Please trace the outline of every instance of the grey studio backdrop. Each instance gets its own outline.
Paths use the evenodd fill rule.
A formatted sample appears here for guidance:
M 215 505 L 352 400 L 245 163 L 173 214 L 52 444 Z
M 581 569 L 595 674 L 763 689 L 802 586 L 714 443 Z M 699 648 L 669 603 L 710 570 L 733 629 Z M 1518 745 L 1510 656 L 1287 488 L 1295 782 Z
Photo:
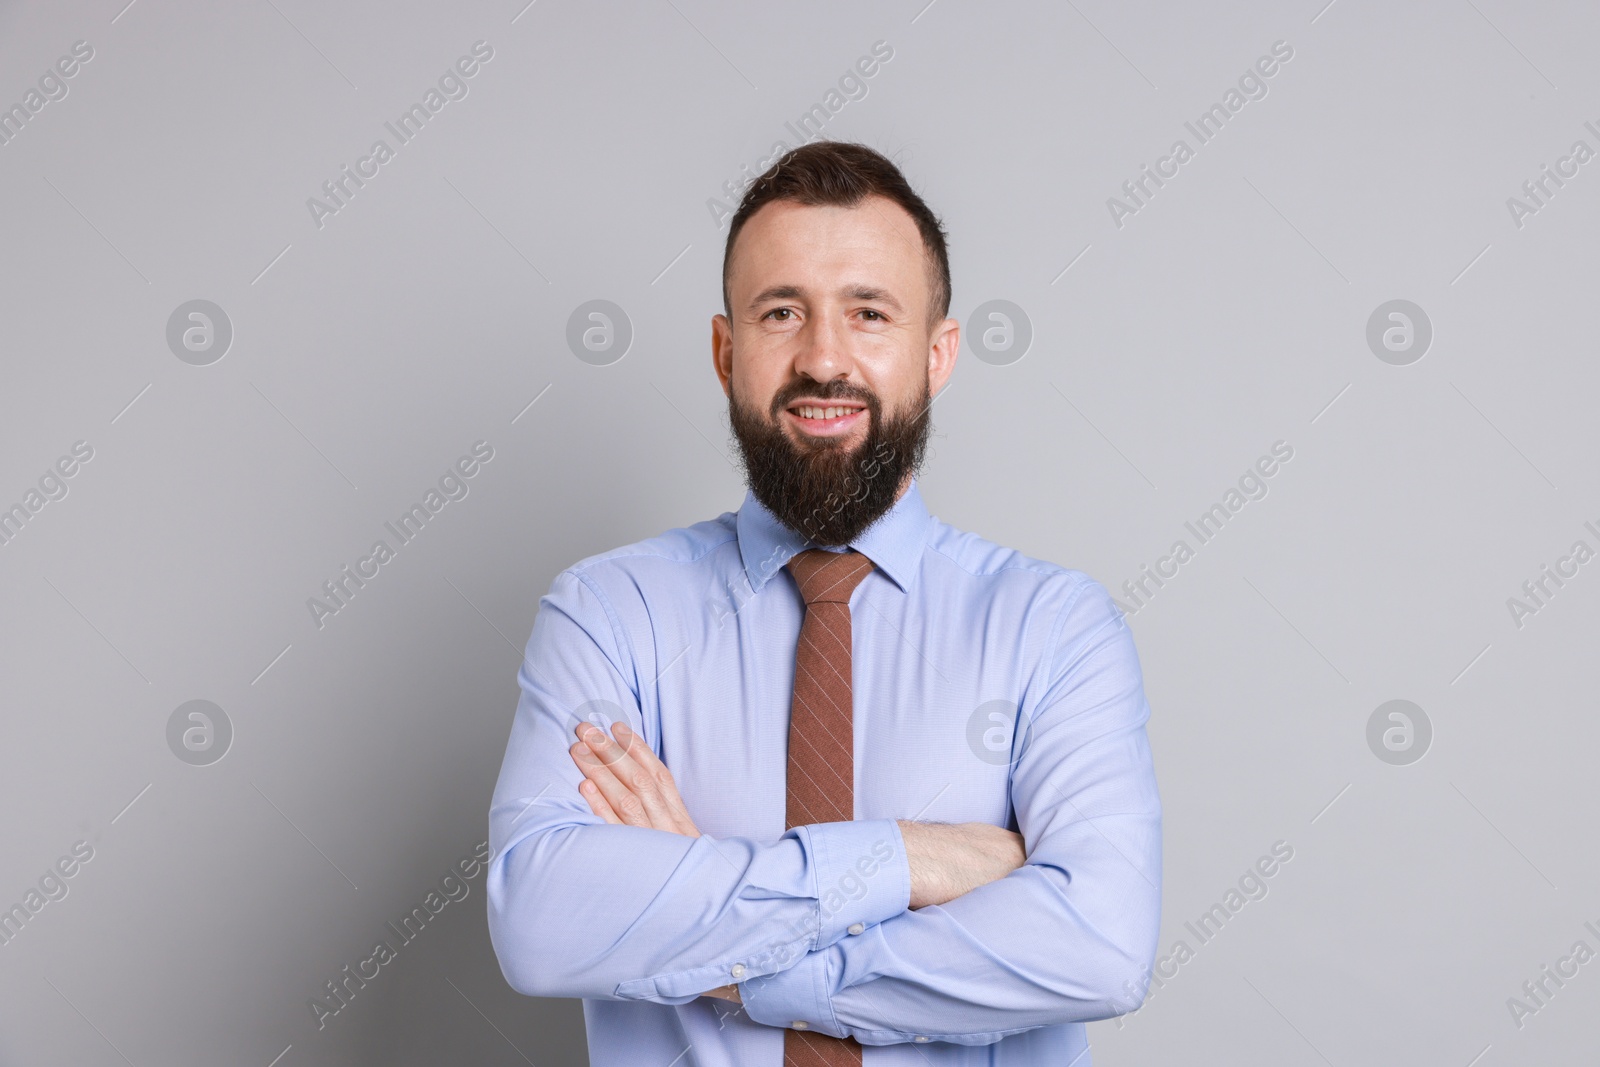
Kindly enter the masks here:
M 963 357 L 936 410 L 923 493 L 943 521 L 1096 577 L 1124 604 L 1143 664 L 1166 827 L 1162 948 L 1143 1009 L 1090 1027 L 1096 1064 L 1592 1064 L 1600 990 L 1600 876 L 1593 846 L 1600 526 L 1594 311 L 1600 96 L 1592 6 L 1489 1 L 998 5 L 955 0 L 761 7 L 724 2 L 211 3 L 111 1 L 0 6 L 0 303 L 5 348 L 0 403 L 0 644 L 4 721 L 0 1062 L 7 1064 L 583 1064 L 581 1005 L 520 997 L 502 980 L 486 933 L 481 855 L 524 642 L 553 575 L 579 558 L 736 508 L 744 494 L 708 354 L 727 213 L 777 143 L 818 136 L 871 143 L 900 163 L 949 228 Z M 392 951 L 364 986 L 348 979 L 383 939 Z

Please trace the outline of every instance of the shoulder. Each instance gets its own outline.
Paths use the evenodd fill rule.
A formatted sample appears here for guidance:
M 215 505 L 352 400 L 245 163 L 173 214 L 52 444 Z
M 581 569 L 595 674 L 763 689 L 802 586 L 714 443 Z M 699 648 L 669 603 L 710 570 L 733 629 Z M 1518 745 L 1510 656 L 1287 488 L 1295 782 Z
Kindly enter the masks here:
M 728 550 L 737 555 L 735 513 L 731 511 L 689 526 L 673 528 L 651 537 L 582 558 L 563 569 L 557 576 L 551 588 L 581 586 L 605 600 L 625 598 L 631 588 L 636 597 L 666 584 L 695 580 L 694 569 L 715 566 L 719 550 Z
M 1125 627 L 1124 612 L 1104 585 L 1083 570 L 1028 555 L 968 531 L 960 530 L 934 517 L 930 528 L 927 562 L 936 582 L 972 582 L 982 597 L 1016 606 L 1031 619 L 1048 621 L 1057 641 L 1068 641 L 1098 631 L 1107 626 Z
M 958 529 L 934 517 L 931 522 L 927 548 L 931 558 L 941 561 L 945 568 L 957 574 L 965 574 L 976 580 L 1035 586 L 1048 595 L 1069 599 L 1090 595 L 1109 597 L 1100 583 L 1083 571 L 1025 554 L 1015 549 L 995 543 L 975 533 Z

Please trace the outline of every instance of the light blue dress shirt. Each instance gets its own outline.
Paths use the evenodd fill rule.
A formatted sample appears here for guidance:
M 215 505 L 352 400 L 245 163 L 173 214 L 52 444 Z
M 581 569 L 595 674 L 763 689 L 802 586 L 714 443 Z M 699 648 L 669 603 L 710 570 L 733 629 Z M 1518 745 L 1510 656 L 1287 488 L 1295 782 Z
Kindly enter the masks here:
M 1145 728 L 1149 712 L 1131 631 L 1105 589 L 1088 576 L 999 546 L 930 516 L 915 481 L 889 511 L 850 545 L 877 564 L 852 595 L 855 820 L 784 829 L 789 716 L 803 599 L 783 564 L 809 545 L 749 494 L 738 511 L 585 559 L 558 574 L 541 603 L 518 675 L 520 697 L 490 811 L 487 905 L 491 938 L 507 982 L 529 996 L 583 998 L 592 1067 L 780 1067 L 785 1026 L 857 1038 L 867 1065 L 1090 1065 L 1083 1023 L 1136 1008 L 1156 949 L 1160 907 L 1160 805 Z M 701 838 L 603 822 L 576 789 L 583 777 L 568 753 L 580 719 L 608 725 L 624 717 L 668 766 Z M 1021 869 L 942 905 L 908 910 L 910 877 L 898 820 L 989 823 L 1021 832 L 1028 856 Z M 743 1005 L 700 993 L 737 982 Z

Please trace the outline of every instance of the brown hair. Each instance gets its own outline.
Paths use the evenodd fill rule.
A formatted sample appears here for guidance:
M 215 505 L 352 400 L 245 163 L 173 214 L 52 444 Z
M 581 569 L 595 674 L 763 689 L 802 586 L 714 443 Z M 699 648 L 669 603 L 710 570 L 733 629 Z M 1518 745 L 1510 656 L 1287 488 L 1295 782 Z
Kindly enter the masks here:
M 732 319 L 728 283 L 734 243 L 747 220 L 760 208 L 771 201 L 787 200 L 810 206 L 854 206 L 870 195 L 880 195 L 898 204 L 910 214 L 919 229 L 931 266 L 930 326 L 947 315 L 952 291 L 945 233 L 939 220 L 889 159 L 863 144 L 822 140 L 790 150 L 750 185 L 732 219 L 725 247 L 722 282 L 725 313 Z

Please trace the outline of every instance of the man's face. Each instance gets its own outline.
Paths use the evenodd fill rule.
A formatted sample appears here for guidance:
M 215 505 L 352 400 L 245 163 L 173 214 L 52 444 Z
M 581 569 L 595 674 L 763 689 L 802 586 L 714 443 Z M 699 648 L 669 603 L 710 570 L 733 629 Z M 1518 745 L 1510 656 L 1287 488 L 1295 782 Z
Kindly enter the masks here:
M 894 504 L 919 466 L 929 429 L 931 396 L 943 388 L 953 368 L 959 344 L 959 323 L 948 318 L 930 324 L 931 266 L 915 222 L 903 208 L 886 198 L 870 196 L 853 208 L 770 202 L 753 214 L 736 239 L 729 279 L 730 316 L 713 318 L 713 363 L 730 402 L 729 416 L 753 494 L 782 521 L 818 545 L 846 545 Z

